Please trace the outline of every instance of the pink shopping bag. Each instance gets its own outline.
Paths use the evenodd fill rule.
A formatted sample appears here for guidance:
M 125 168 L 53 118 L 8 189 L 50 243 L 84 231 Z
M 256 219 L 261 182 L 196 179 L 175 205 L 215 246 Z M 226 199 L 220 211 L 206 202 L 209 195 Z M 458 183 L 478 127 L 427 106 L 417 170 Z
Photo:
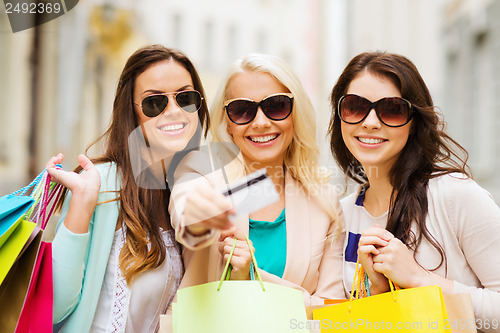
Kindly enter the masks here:
M 15 332 L 20 333 L 50 332 L 52 328 L 53 296 L 52 263 L 52 244 L 47 242 L 42 242 L 39 249 L 28 291 L 23 307 Z

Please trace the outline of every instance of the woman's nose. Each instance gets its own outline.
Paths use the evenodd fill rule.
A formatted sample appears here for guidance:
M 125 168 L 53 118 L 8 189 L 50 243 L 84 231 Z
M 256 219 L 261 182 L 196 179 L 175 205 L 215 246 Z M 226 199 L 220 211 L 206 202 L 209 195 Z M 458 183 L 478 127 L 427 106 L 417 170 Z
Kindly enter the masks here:
M 369 113 L 365 119 L 363 121 L 362 126 L 366 128 L 379 128 L 381 127 L 381 123 L 376 113 L 375 109 L 371 109 Z
M 259 107 L 257 111 L 257 113 L 253 121 L 252 122 L 252 126 L 255 127 L 263 127 L 270 126 L 270 120 L 264 113 L 261 107 Z

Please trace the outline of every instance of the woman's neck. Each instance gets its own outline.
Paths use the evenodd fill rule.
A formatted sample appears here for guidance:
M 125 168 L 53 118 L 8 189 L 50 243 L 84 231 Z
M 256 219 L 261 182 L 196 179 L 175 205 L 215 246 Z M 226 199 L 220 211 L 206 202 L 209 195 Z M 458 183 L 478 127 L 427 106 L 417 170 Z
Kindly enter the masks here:
M 249 218 L 262 221 L 274 221 L 281 213 L 285 206 L 285 170 L 283 165 L 279 166 L 266 166 L 267 176 L 271 179 L 279 196 L 279 200 L 275 202 L 256 212 L 251 213 Z M 257 170 L 248 170 L 252 172 Z
M 390 201 L 393 190 L 393 187 L 390 181 L 388 174 L 383 174 L 371 172 L 367 174 L 370 185 L 365 194 L 363 205 L 368 212 L 374 216 L 379 216 L 383 214 L 389 210 Z
M 283 182 L 285 172 L 284 169 L 284 165 L 283 160 L 276 160 L 275 162 L 269 163 L 257 163 L 259 162 L 246 163 L 247 171 L 248 173 L 252 173 L 258 170 L 265 168 L 267 172 L 267 176 L 272 180 L 275 185 Z
M 268 177 L 271 179 L 278 193 L 284 193 L 284 188 L 285 170 L 283 166 L 278 166 L 280 167 L 274 166 L 276 167 L 270 167 L 266 168 Z

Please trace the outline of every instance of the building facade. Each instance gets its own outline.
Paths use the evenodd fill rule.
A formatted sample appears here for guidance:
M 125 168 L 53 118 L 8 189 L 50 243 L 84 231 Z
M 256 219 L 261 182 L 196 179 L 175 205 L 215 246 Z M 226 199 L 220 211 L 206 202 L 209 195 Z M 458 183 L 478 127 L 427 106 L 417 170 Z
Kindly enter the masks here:
M 469 162 L 475 179 L 493 195 L 496 200 L 500 200 L 500 178 L 496 172 L 500 164 L 500 160 L 497 154 L 500 147 L 500 142 L 495 133 L 500 121 L 499 109 L 500 105 L 500 32 L 500 0 L 461 1 L 452 0 L 447 2 L 445 10 L 443 35 L 445 36 L 445 82 L 444 86 L 445 100 L 443 111 L 447 120 L 450 133 L 469 151 Z
M 235 59 L 254 52 L 269 53 L 280 57 L 289 63 L 301 79 L 315 106 L 318 125 L 317 137 L 321 148 L 321 160 L 334 174 L 332 181 L 343 192 L 345 181 L 332 158 L 326 136 L 327 124 L 330 117 L 329 94 L 338 76 L 351 58 L 360 52 L 378 50 L 400 53 L 408 57 L 416 64 L 449 125 L 449 132 L 470 152 L 470 162 L 476 179 L 496 197 L 500 197 L 500 177 L 496 177 L 495 170 L 500 161 L 495 155 L 500 142 L 494 137 L 495 126 L 500 120 L 495 111 L 498 104 L 499 75 L 500 28 L 495 17 L 500 17 L 500 0 L 266 0 L 243 1 L 219 0 L 208 1 L 194 0 L 177 1 L 145 0 L 83 0 L 70 12 L 38 28 L 12 34 L 5 11 L 0 13 L 0 121 L 0 188 L 4 194 L 20 187 L 41 170 L 49 157 L 60 152 L 65 153 L 64 169 L 76 167 L 76 157 L 108 127 L 117 80 L 127 57 L 139 47 L 153 42 L 182 49 L 198 67 L 210 102 L 226 70 Z M 98 145 L 88 154 L 94 156 L 100 152 Z

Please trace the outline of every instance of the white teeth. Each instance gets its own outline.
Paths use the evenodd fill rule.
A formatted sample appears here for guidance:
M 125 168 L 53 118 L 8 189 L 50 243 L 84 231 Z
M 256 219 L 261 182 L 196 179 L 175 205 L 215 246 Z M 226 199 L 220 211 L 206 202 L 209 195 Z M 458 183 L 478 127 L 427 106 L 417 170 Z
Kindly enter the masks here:
M 255 142 L 262 143 L 268 142 L 275 139 L 278 136 L 275 134 L 273 135 L 262 136 L 256 137 L 250 137 L 251 141 Z
M 180 124 L 170 125 L 160 127 L 160 130 L 165 131 L 176 131 L 181 129 L 184 128 L 185 124 L 181 123 Z
M 381 139 L 369 138 L 358 137 L 358 140 L 362 142 L 363 143 L 370 144 L 374 144 L 381 143 L 385 140 Z

